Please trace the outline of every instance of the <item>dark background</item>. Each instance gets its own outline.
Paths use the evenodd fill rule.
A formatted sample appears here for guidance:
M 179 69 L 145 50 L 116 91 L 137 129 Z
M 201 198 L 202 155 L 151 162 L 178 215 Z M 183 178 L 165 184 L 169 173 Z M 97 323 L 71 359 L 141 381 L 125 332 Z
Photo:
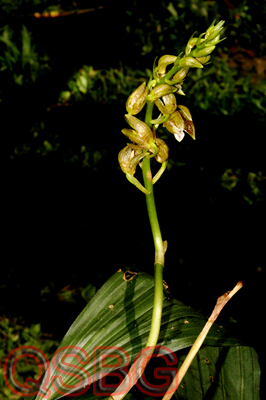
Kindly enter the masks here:
M 156 204 L 163 237 L 168 243 L 164 276 L 174 297 L 209 314 L 218 296 L 231 289 L 239 280 L 243 280 L 244 287 L 223 311 L 220 321 L 235 330 L 259 351 L 263 340 L 263 293 L 265 282 L 265 109 L 265 3 L 260 1 L 217 2 L 197 1 L 185 2 L 179 1 L 167 2 L 135 1 L 117 6 L 104 0 L 100 2 L 64 1 L 57 4 L 63 11 L 93 9 L 87 12 L 61 16 L 36 18 L 33 13 L 51 10 L 52 2 L 1 2 L 1 36 L 8 27 L 12 32 L 11 41 L 20 52 L 15 61 L 7 53 L 8 45 L 0 39 L 2 69 L 0 75 L 1 151 L 2 246 L 0 312 L 2 316 L 26 325 L 41 323 L 41 329 L 59 341 L 85 304 L 81 292 L 89 283 L 98 288 L 119 268 L 134 268 L 153 274 L 154 250 L 147 215 L 144 195 L 126 180 L 117 162 L 117 154 L 127 143 L 120 130 L 124 128 L 125 100 L 144 78 L 148 79 L 155 57 L 165 54 L 179 54 L 194 31 L 204 32 L 215 18 L 225 20 L 224 41 L 215 48 L 211 64 L 206 66 L 201 76 L 191 69 L 183 87 L 186 95 L 179 100 L 190 109 L 196 129 L 196 142 L 187 136 L 179 144 L 170 133 L 166 138 L 170 151 L 169 167 L 155 187 Z M 74 84 L 79 71 L 89 65 L 100 74 L 90 89 L 83 93 Z M 21 32 L 24 25 L 31 36 L 31 53 L 23 56 Z M 70 98 L 62 101 L 61 91 L 72 91 Z

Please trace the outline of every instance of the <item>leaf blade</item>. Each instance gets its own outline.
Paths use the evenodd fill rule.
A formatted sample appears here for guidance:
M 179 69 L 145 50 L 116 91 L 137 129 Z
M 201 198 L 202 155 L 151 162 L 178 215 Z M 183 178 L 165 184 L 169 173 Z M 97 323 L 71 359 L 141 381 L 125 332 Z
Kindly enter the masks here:
M 84 367 L 85 373 L 94 380 L 99 377 L 100 367 L 94 359 L 94 350 L 97 346 L 116 347 L 121 347 L 128 353 L 131 364 L 137 355 L 145 346 L 150 328 L 150 323 L 153 305 L 154 279 L 149 274 L 141 273 L 126 281 L 123 271 L 117 271 L 94 296 L 74 322 L 63 339 L 59 348 L 64 348 L 60 357 L 71 357 L 72 370 L 59 369 L 57 358 L 55 365 L 51 365 L 49 381 L 44 390 L 51 390 L 49 400 L 60 398 L 60 393 L 65 392 L 65 394 L 75 391 L 77 386 L 77 369 L 84 379 L 84 373 L 79 369 L 77 358 L 84 357 L 85 352 L 89 357 L 89 361 Z M 176 300 L 164 299 L 162 323 L 158 344 L 168 347 L 172 352 L 191 346 L 203 327 L 207 319 L 196 311 Z M 214 325 L 207 338 L 206 343 L 213 345 L 238 345 L 240 341 L 227 335 L 225 330 Z M 45 393 L 41 393 L 35 400 L 39 400 Z M 48 374 L 42 382 L 47 382 Z

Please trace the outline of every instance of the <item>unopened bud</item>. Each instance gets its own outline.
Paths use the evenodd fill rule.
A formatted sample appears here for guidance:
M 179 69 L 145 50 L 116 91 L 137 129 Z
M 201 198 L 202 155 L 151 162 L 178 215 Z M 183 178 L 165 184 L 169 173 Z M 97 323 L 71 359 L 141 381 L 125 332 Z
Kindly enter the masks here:
M 187 107 L 182 105 L 181 105 L 176 106 L 178 107 L 180 111 L 179 111 L 183 116 L 184 117 L 189 120 L 192 121 L 192 117 L 190 112 L 188 108 Z
M 205 48 L 201 49 L 196 49 L 192 51 L 191 55 L 193 55 L 193 57 L 203 57 L 207 56 L 214 50 L 216 46 L 206 46 Z
M 187 56 L 191 51 L 192 49 L 195 45 L 198 39 L 199 38 L 193 37 L 190 39 L 189 40 L 186 46 L 185 53 Z
M 156 106 L 157 106 L 161 113 L 165 115 L 167 114 L 171 114 L 175 111 L 177 106 L 176 102 L 176 98 L 174 94 L 173 93 L 169 93 L 171 94 L 162 97 L 162 99 L 159 99 L 155 101 Z
M 185 50 L 185 54 L 188 55 L 190 53 L 191 53 L 192 48 L 196 45 L 197 46 L 198 46 L 206 40 L 201 38 L 202 35 L 200 35 L 199 39 L 198 37 L 194 37 L 190 38 L 188 42 Z
M 167 66 L 173 63 L 174 63 L 177 58 L 176 56 L 169 55 L 165 55 L 161 57 L 158 62 L 158 71 L 160 75 L 164 75 L 166 72 L 166 70 Z
M 123 172 L 133 176 L 135 174 L 136 168 L 140 161 L 145 157 L 145 153 L 144 153 L 140 150 L 135 150 L 127 146 L 121 150 L 118 155 L 118 160 L 121 168 Z
M 200 63 L 204 65 L 205 64 L 210 60 L 211 56 L 209 55 L 205 57 L 200 57 L 196 59 L 200 62 Z
M 158 162 L 161 163 L 165 162 L 168 159 L 169 155 L 169 149 L 167 145 L 162 139 L 158 138 L 156 138 L 155 143 L 158 148 L 158 152 L 156 156 L 155 157 Z
M 183 90 L 182 91 L 182 87 L 178 87 L 178 85 L 176 85 L 178 88 L 177 94 L 185 96 L 185 94 Z
M 126 109 L 129 114 L 135 115 L 139 113 L 141 111 L 145 104 L 145 100 L 148 94 L 149 94 L 149 90 L 144 81 L 128 98 L 126 104 Z
M 189 70 L 189 67 L 185 67 L 181 68 L 173 77 L 173 80 L 177 83 L 182 82 L 186 76 Z
M 133 116 L 129 114 L 128 113 L 125 117 L 125 118 L 128 123 L 133 129 L 134 130 L 128 129 L 124 129 L 123 128 L 122 133 L 126 136 L 133 142 L 137 144 L 142 148 L 144 148 L 149 149 L 154 142 L 153 132 L 151 130 L 147 124 Z
M 160 84 L 151 90 L 150 94 L 147 96 L 146 101 L 150 102 L 154 102 L 158 99 L 162 97 L 171 93 L 174 93 L 177 89 L 167 84 Z
M 208 46 L 215 45 L 216 45 L 221 41 L 224 39 L 220 40 L 220 34 L 218 35 L 213 39 L 210 41 L 208 41 Z
M 207 30 L 205 34 L 205 39 L 209 40 L 208 41 L 212 40 L 218 36 L 222 30 L 225 21 L 220 21 L 216 26 L 214 20 L 213 22 L 209 28 Z
M 179 61 L 179 65 L 183 67 L 199 68 L 203 68 L 202 64 L 194 58 L 189 56 L 188 57 L 184 57 Z

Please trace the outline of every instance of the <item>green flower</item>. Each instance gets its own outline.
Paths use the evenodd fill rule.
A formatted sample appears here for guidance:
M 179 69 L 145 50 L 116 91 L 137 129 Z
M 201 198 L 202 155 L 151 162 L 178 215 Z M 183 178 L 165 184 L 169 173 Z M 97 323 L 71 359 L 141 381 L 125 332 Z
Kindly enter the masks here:
M 130 114 L 126 114 L 125 118 L 128 123 L 133 129 L 124 129 L 123 128 L 122 133 L 126 136 L 133 142 L 139 145 L 141 147 L 139 148 L 147 149 L 152 148 L 154 143 L 154 137 L 153 133 L 147 124 L 135 117 Z

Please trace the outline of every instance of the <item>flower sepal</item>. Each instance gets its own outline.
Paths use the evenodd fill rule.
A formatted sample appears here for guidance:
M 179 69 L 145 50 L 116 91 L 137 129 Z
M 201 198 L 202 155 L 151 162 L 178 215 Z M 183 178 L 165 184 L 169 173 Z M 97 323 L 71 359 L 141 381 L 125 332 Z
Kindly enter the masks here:
M 121 150 L 118 155 L 118 159 L 120 166 L 122 170 L 126 175 L 127 179 L 146 195 L 150 194 L 150 193 L 133 175 L 135 174 L 136 168 L 140 161 L 147 155 L 140 150 L 136 149 L 132 149 L 131 147 L 127 146 Z
M 142 148 L 144 149 L 148 149 L 153 146 L 152 145 L 154 142 L 154 135 L 152 131 L 147 124 L 135 117 L 130 114 L 126 114 L 125 117 L 126 120 L 133 130 L 131 129 L 124 129 L 123 128 L 122 133 L 126 136 L 133 142 L 137 144 Z
M 143 82 L 137 89 L 133 91 L 133 92 L 128 98 L 126 104 L 126 109 L 129 114 L 135 115 L 139 113 L 143 108 L 145 104 L 145 100 L 147 96 L 149 93 L 149 89 L 146 85 L 146 82 Z
M 183 67 L 199 68 L 203 68 L 203 65 L 198 61 L 194 58 L 190 56 L 185 56 L 187 57 L 184 57 L 180 60 L 179 65 Z
M 171 94 L 177 91 L 177 88 L 170 86 L 167 84 L 161 84 L 156 86 L 151 90 L 151 91 L 149 95 L 146 97 L 146 101 L 151 103 L 154 102 L 160 98 L 169 94 Z

